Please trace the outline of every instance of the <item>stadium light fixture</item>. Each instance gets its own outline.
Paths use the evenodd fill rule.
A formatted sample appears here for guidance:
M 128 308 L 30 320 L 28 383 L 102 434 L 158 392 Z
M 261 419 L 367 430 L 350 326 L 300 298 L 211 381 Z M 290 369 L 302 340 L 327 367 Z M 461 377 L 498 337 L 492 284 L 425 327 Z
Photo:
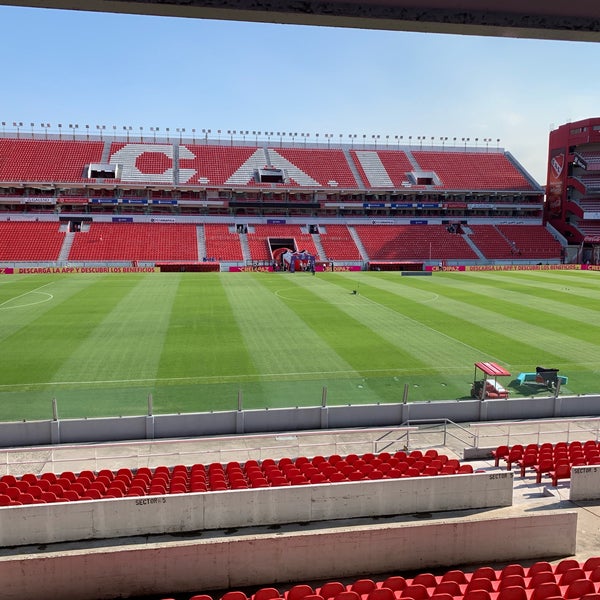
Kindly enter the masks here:
M 17 131 L 17 139 L 21 138 L 20 137 L 20 126 L 21 128 L 23 126 L 23 122 L 13 122 L 13 126 L 16 127 Z
M 75 140 L 76 136 L 76 129 L 78 129 L 78 124 L 71 124 L 70 122 L 69 127 L 72 132 L 72 139 Z
M 425 136 L 417 136 L 417 140 L 419 141 L 419 149 L 422 150 L 422 145 L 425 138 Z
M 31 132 L 31 136 L 33 140 L 34 137 L 34 128 L 35 124 L 32 122 L 30 122 Z
M 140 142 L 142 143 L 144 142 L 143 131 L 143 126 L 141 126 L 139 127 L 140 133 Z
M 483 138 L 483 141 L 486 145 L 486 152 L 490 151 L 489 150 L 489 143 L 492 141 L 491 138 Z
M 477 138 L 474 138 L 475 144 L 476 150 L 478 146 L 478 144 L 479 138 L 475 137 Z
M 159 129 L 158 127 L 150 127 L 150 129 L 153 134 L 153 141 L 156 142 L 156 134 Z
M 409 142 L 409 148 L 413 147 L 412 146 L 412 135 L 410 136 L 408 136 Z
M 48 137 L 48 128 L 50 128 L 50 124 L 48 123 L 41 123 L 40 126 L 44 129 L 45 133 L 45 138 L 47 141 Z M 4 123 L 3 124 L 4 126 Z
M 495 141 L 497 141 L 497 151 L 499 148 L 500 138 L 499 138 Z
M 86 140 L 89 141 L 89 131 L 90 127 L 89 124 L 87 124 L 85 125 L 86 131 Z
M 5 135 L 5 131 L 6 123 L 5 121 L 2 121 L 3 135 L 3 136 Z
M 170 143 L 170 128 L 166 128 L 167 138 L 167 143 Z
M 58 125 L 59 131 L 59 140 L 62 140 L 62 124 L 59 123 Z

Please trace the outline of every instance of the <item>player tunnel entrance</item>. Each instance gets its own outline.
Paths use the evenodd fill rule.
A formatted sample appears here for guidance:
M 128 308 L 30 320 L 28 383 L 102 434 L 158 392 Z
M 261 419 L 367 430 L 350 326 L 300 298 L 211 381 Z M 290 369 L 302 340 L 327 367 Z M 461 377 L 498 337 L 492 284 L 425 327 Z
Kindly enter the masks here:
M 297 244 L 293 238 L 281 238 L 277 239 L 269 239 L 269 244 L 275 269 L 292 272 L 299 271 L 311 271 L 314 275 L 315 267 L 315 257 L 304 250 L 297 250 Z

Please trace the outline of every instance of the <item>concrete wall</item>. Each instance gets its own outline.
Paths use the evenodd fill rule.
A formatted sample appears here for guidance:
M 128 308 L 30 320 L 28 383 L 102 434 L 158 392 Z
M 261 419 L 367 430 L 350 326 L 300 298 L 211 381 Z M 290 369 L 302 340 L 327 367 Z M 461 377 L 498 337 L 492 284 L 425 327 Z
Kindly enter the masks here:
M 596 500 L 600 499 L 600 465 L 595 466 L 575 466 L 571 469 L 570 492 L 569 499 L 575 502 L 583 500 Z
M 304 486 L 296 486 L 160 496 L 150 496 L 0 508 L 0 546 L 12 546 L 92 539 L 107 539 L 127 536 L 222 529 L 252 526 L 322 521 L 328 520 L 510 506 L 513 498 L 513 472 L 503 472 L 351 482 Z
M 568 397 L 525 398 L 504 400 L 463 400 L 401 404 L 312 407 L 217 412 L 175 415 L 164 415 L 26 422 L 0 422 L 0 447 L 17 447 L 67 443 L 97 442 L 231 434 L 364 427 L 398 426 L 405 422 L 446 418 L 458 423 L 467 422 L 588 416 L 599 416 L 600 396 L 572 396 Z
M 401 572 L 481 563 L 510 562 L 573 555 L 576 547 L 577 513 L 568 511 L 539 512 L 525 516 L 472 516 L 461 519 L 437 520 L 424 522 L 409 518 L 402 522 L 322 529 L 281 533 L 266 531 L 181 541 L 177 540 L 101 548 L 71 548 L 67 550 L 0 557 L 0 577 L 3 600 L 93 600 L 153 594 L 169 596 L 176 592 L 198 593 L 209 590 L 274 585 L 284 591 L 287 583 L 323 579 L 332 580 L 347 577 L 372 576 L 378 573 Z

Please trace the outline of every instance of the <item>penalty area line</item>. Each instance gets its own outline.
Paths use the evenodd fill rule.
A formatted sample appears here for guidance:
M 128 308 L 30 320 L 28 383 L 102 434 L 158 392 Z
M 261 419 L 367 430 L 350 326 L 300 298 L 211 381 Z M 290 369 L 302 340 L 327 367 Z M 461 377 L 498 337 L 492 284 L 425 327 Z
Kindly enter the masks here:
M 364 370 L 360 371 L 346 370 L 319 372 L 295 372 L 247 375 L 214 376 L 198 377 L 160 378 L 148 378 L 82 381 L 65 381 L 6 384 L 0 384 L 0 390 L 24 387 L 65 386 L 101 385 L 118 384 L 169 383 L 208 383 L 245 382 L 262 381 L 266 378 L 297 377 L 311 376 L 317 378 L 321 378 L 329 376 L 351 375 L 355 378 L 362 378 L 366 375 L 374 375 L 384 373 L 391 377 L 397 375 L 419 372 L 428 374 L 421 369 L 379 369 L 375 370 Z M 464 366 L 457 366 L 453 367 L 445 367 L 444 370 L 455 371 L 465 370 Z

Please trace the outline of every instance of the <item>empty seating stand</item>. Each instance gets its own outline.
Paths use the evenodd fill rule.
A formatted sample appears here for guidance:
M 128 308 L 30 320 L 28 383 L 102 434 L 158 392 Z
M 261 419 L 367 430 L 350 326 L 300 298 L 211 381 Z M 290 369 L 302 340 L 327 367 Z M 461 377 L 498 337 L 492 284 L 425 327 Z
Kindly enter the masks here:
M 270 160 L 273 165 L 288 170 L 290 178 L 298 185 L 308 187 L 341 188 L 357 189 L 358 185 L 342 150 L 332 149 L 275 148 L 269 150 Z
M 479 152 L 431 151 L 413 150 L 412 154 L 423 171 L 436 173 L 441 182 L 440 189 L 464 190 L 502 190 L 521 191 L 534 190 L 533 186 L 515 165 L 503 153 L 493 152 Z
M 160 466 L 152 470 L 148 468 L 111 470 L 54 473 L 28 474 L 18 477 L 7 475 L 0 477 L 0 506 L 9 506 L 135 496 L 178 494 L 298 485 L 332 484 L 347 481 L 359 481 L 473 473 L 473 468 L 432 449 L 425 452 L 420 451 L 356 455 L 322 457 L 324 456 L 272 459 L 265 459 L 259 463 L 255 461 L 185 465 L 177 465 L 173 467 Z
M 248 185 L 255 182 L 255 170 L 264 166 L 266 160 L 264 151 L 255 147 L 250 147 L 203 145 L 186 144 L 185 146 L 180 146 L 179 159 L 179 171 L 188 169 L 194 173 L 188 177 L 180 177 L 180 182 L 189 184 L 214 186 L 227 185 Z M 190 158 L 186 158 L 185 149 L 190 152 Z
M 76 232 L 68 259 L 74 261 L 117 261 L 121 260 L 136 261 L 198 261 L 198 246 L 195 224 L 149 223 L 106 223 L 94 222 L 88 231 Z
M 0 139 L 0 180 L 4 182 L 18 182 L 22 181 L 47 183 L 60 182 L 86 182 L 94 181 L 87 178 L 86 167 L 91 164 L 100 162 L 104 147 L 104 142 L 98 141 L 50 140 L 18 139 Z
M 351 150 L 350 154 L 364 183 L 371 187 L 392 187 L 400 189 L 408 184 L 415 190 L 423 186 L 418 186 L 412 185 L 408 175 L 414 168 L 404 151 L 396 150 L 369 150 L 365 151 Z
M 375 261 L 406 260 L 420 261 L 429 260 L 432 256 L 439 260 L 467 259 L 471 260 L 478 259 L 476 254 L 460 234 L 450 233 L 444 225 L 355 225 L 354 227 L 370 259 Z
M 265 225 L 262 224 L 253 226 L 253 231 L 249 231 L 247 238 L 252 260 L 271 260 L 272 257 L 268 241 L 269 238 L 288 239 L 295 243 L 295 247 L 291 247 L 290 250 L 298 251 L 305 250 L 312 255 L 321 258 L 318 253 L 312 235 L 307 232 L 303 232 L 300 225 Z
M 56 261 L 65 239 L 65 233 L 60 231 L 58 222 L 0 221 L 0 261 Z
M 329 224 L 326 228 L 326 233 L 321 233 L 320 238 L 321 244 L 325 252 L 327 259 L 331 260 L 352 261 L 356 261 L 361 260 L 360 253 L 346 225 L 337 225 Z
M 242 261 L 243 257 L 239 234 L 232 232 L 235 229 L 233 225 L 221 224 L 210 224 L 206 223 L 204 227 L 206 250 L 206 256 L 216 258 L 219 260 Z
M 600 465 L 600 445 L 594 439 L 583 442 L 578 441 L 566 442 L 561 442 L 554 444 L 546 443 L 538 445 L 534 443 L 527 445 L 516 444 L 511 446 L 501 445 L 492 452 L 497 467 L 504 461 L 507 470 L 518 468 L 521 478 L 534 473 L 538 484 L 545 478 L 549 478 L 552 486 L 557 486 L 559 480 L 570 479 L 572 466 L 591 465 Z
M 267 586 L 251 591 L 232 590 L 220 595 L 201 593 L 189 596 L 190 600 L 403 600 L 600 600 L 600 557 L 593 556 L 583 562 L 568 558 L 553 564 L 541 560 L 528 566 L 517 563 L 509 564 L 502 568 L 482 567 L 472 570 L 453 569 L 442 573 L 435 574 L 428 572 L 390 575 L 384 578 L 376 576 L 363 576 L 359 579 L 347 581 L 330 580 L 319 584 L 298 583 L 290 586 Z M 161 600 L 174 600 L 167 596 Z

